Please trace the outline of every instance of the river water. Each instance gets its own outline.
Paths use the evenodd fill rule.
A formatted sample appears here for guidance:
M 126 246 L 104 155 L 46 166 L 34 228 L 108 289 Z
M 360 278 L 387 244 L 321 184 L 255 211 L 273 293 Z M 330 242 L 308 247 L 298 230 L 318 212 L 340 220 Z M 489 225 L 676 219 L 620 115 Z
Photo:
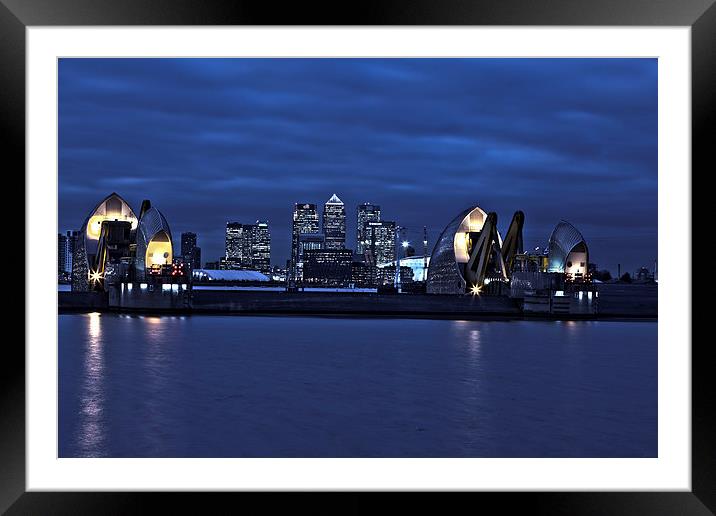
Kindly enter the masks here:
M 105 314 L 68 314 L 59 316 L 59 456 L 64 457 L 655 457 L 657 453 L 657 324 L 653 322 L 456 321 L 415 319 L 217 316 L 158 317 Z

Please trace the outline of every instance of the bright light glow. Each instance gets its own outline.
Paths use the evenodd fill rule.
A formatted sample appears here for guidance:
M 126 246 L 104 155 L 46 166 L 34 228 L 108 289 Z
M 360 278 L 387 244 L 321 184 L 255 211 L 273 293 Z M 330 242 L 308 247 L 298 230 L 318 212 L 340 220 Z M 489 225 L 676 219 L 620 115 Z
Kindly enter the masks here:
M 402 243 L 402 247 L 407 249 L 409 246 L 409 242 L 407 241 L 403 241 Z
M 469 233 L 457 232 L 454 237 L 454 250 L 457 262 L 460 263 L 467 263 L 469 259 L 468 249 L 469 247 Z
M 131 291 L 133 286 L 133 284 L 131 283 L 127 283 L 127 291 Z
M 555 292 L 555 297 L 563 297 L 564 295 L 564 291 L 560 290 L 556 291 Z
M 161 232 L 148 243 L 146 254 L 146 263 L 149 265 L 167 265 L 172 263 L 172 256 L 173 252 L 171 243 L 163 232 Z
M 478 295 L 481 293 L 482 287 L 481 287 L 477 285 L 473 285 L 471 289 L 471 293 L 474 295 Z
M 89 315 L 90 321 L 89 330 L 90 336 L 93 342 L 97 340 L 100 334 L 100 318 L 101 314 L 98 312 L 91 312 Z
M 111 220 L 130 221 L 132 229 L 136 229 L 138 222 L 136 218 L 128 214 L 116 213 L 103 214 L 99 213 L 92 216 L 89 220 L 87 225 L 86 236 L 95 241 L 99 238 L 101 231 L 101 226 L 103 221 Z
M 140 285 L 140 289 L 144 290 L 147 289 L 147 283 L 141 283 Z
M 90 271 L 89 274 L 89 278 L 93 283 L 97 283 L 101 281 L 103 278 L 103 274 L 97 271 Z
M 153 264 L 158 265 L 164 265 L 166 262 L 166 258 L 165 254 L 169 253 L 165 253 L 155 252 L 151 254 L 151 260 Z
M 155 251 L 149 255 L 151 264 L 156 265 L 165 265 L 169 263 L 169 259 L 170 253 L 167 251 L 157 250 L 159 251 Z
M 92 216 L 88 222 L 87 229 L 87 234 L 90 238 L 94 239 L 98 239 L 101 232 L 101 227 L 102 221 L 107 219 L 103 216 Z
M 485 285 L 489 284 L 491 280 L 489 278 L 485 278 L 484 283 Z

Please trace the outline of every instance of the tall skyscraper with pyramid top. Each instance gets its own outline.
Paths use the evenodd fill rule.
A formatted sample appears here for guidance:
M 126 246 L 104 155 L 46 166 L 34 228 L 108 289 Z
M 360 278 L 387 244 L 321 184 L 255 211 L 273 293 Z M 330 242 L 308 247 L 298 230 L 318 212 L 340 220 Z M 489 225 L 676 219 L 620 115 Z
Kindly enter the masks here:
M 325 245 L 326 249 L 344 249 L 346 241 L 346 214 L 344 204 L 336 194 L 333 194 L 329 200 L 324 205 L 322 224 L 323 224 L 323 232 L 325 236 Z

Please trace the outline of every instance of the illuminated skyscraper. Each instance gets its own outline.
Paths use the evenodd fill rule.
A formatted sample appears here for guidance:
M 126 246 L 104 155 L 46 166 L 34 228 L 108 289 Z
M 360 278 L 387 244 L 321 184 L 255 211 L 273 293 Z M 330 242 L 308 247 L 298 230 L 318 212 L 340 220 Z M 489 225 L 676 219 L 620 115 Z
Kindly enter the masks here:
M 357 221 L 356 244 L 356 254 L 363 255 L 367 247 L 366 242 L 366 225 L 370 222 L 380 222 L 381 216 L 380 206 L 375 205 L 368 203 L 363 203 L 357 207 Z
M 67 257 L 68 253 L 67 236 L 62 234 L 58 234 L 58 273 L 61 274 L 66 272 Z
M 80 231 L 74 230 L 68 230 L 66 233 L 66 250 L 67 248 L 65 263 L 65 272 L 72 273 L 73 265 L 73 257 L 77 243 Z
M 225 245 L 226 268 L 238 269 L 250 266 L 250 254 L 249 256 L 250 246 L 248 241 L 250 238 L 250 229 L 243 224 L 236 222 L 227 222 L 226 226 Z
M 325 250 L 325 236 L 321 233 L 302 233 L 299 235 L 298 250 L 294 277 L 297 280 L 303 280 L 303 268 L 305 260 L 305 253 L 309 250 Z
M 381 221 L 379 222 L 368 222 L 365 227 L 365 242 L 364 251 L 366 252 L 369 262 L 374 265 L 379 265 L 395 261 L 395 244 L 396 226 L 395 222 L 389 221 Z
M 255 224 L 244 224 L 236 222 L 227 223 L 226 234 L 226 248 L 225 267 L 229 269 L 245 269 L 266 272 L 270 271 L 270 235 L 268 222 L 258 220 Z
M 184 262 L 189 265 L 191 269 L 197 269 L 201 268 L 201 251 L 199 247 L 197 247 L 197 235 L 192 232 L 186 232 L 181 234 L 181 255 Z
M 251 228 L 251 234 L 250 253 L 252 269 L 260 272 L 267 273 L 271 271 L 271 240 L 269 228 L 267 221 L 257 221 Z
M 319 231 L 319 224 L 317 210 L 315 204 L 307 203 L 295 203 L 293 214 L 291 255 L 289 276 L 293 279 L 297 279 L 297 266 L 299 258 L 299 242 L 301 234 L 317 234 Z
M 325 236 L 325 248 L 331 250 L 345 249 L 346 235 L 346 216 L 344 203 L 339 199 L 335 193 L 325 204 L 324 207 L 322 225 L 323 223 L 323 233 Z

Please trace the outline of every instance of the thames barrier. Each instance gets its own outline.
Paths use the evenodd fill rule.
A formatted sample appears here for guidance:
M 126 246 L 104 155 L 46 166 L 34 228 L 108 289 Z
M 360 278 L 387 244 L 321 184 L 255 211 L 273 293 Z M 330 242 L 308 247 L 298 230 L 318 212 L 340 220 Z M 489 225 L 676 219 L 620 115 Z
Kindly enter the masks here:
M 169 222 L 149 200 L 143 201 L 138 216 L 124 199 L 114 192 L 95 205 L 78 232 L 72 259 L 71 290 L 58 292 L 59 310 L 144 312 L 363 315 L 467 318 L 472 316 L 574 318 L 657 318 L 658 283 L 629 284 L 596 282 L 591 276 L 589 245 L 578 229 L 565 220 L 559 222 L 551 233 L 545 249 L 525 253 L 522 234 L 526 218 L 522 211 L 515 212 L 503 239 L 499 231 L 496 212 L 487 212 L 477 205 L 465 209 L 447 223 L 428 257 L 426 236 L 424 257 L 402 259 L 396 251 L 389 263 L 370 262 L 369 240 L 365 240 L 367 261 L 352 264 L 360 273 L 371 272 L 375 288 L 362 288 L 361 277 L 351 273 L 351 252 L 336 244 L 326 246 L 329 252 L 311 252 L 324 247 L 316 247 L 293 253 L 285 281 L 275 281 L 261 271 L 194 269 L 174 252 Z M 334 194 L 327 205 L 340 206 L 341 200 Z M 310 261 L 316 257 L 323 259 L 323 269 Z M 295 242 L 312 241 L 300 232 Z M 349 267 L 340 269 L 343 254 Z

